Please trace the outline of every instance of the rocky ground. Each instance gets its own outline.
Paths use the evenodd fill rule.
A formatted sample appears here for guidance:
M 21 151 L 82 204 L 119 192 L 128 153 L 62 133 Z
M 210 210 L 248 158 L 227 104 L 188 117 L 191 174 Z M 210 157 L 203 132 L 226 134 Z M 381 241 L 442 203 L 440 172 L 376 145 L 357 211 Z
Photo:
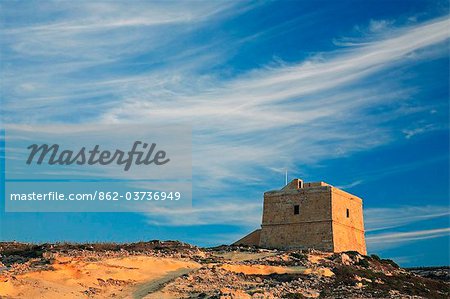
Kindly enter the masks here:
M 450 269 L 449 265 L 444 267 L 424 267 L 408 268 L 407 270 L 420 276 L 428 278 L 440 280 L 445 281 L 450 281 Z
M 355 252 L 350 252 L 335 254 L 316 251 L 282 251 L 243 247 L 225 246 L 204 249 L 174 241 L 152 241 L 129 244 L 69 244 L 65 243 L 36 245 L 12 242 L 0 243 L 0 298 L 224 298 L 450 298 L 449 268 L 421 268 L 408 270 L 399 268 L 393 261 L 380 259 L 376 256 L 363 256 Z

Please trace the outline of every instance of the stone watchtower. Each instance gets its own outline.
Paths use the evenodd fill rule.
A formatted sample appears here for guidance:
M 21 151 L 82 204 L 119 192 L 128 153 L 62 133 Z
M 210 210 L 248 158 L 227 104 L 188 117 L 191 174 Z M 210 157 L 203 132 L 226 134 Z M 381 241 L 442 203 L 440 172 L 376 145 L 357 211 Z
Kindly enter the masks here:
M 267 248 L 289 249 L 293 248 L 302 249 L 312 248 L 324 251 L 336 252 L 349 251 L 357 251 L 362 254 L 366 254 L 363 219 L 362 200 L 351 194 L 323 182 L 305 183 L 299 179 L 295 179 L 280 190 L 264 192 L 264 203 L 261 229 L 255 231 L 233 244 L 254 245 Z

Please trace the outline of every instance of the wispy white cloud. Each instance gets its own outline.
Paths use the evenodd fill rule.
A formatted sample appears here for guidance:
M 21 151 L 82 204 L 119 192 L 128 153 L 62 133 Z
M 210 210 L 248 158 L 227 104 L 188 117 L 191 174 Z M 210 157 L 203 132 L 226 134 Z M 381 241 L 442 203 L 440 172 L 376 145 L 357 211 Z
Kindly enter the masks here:
M 434 220 L 441 219 L 449 219 L 450 215 L 450 209 L 446 206 L 403 206 L 388 208 L 369 208 L 364 210 L 364 216 L 366 235 L 366 240 L 369 252 L 379 251 L 395 247 L 401 246 L 409 242 L 414 242 L 427 239 L 437 238 L 450 235 L 450 228 L 447 227 L 424 230 L 420 229 L 424 225 L 430 225 Z
M 438 228 L 440 229 L 419 230 L 415 231 L 403 232 L 393 232 L 380 234 L 366 237 L 366 241 L 371 251 L 376 250 L 385 249 L 390 247 L 397 246 L 410 242 L 437 238 L 446 236 L 450 236 L 450 228 Z
M 405 138 L 408 139 L 409 139 L 417 135 L 440 129 L 436 125 L 430 124 L 424 124 L 424 125 L 412 128 L 406 129 L 405 128 L 402 132 L 405 134 Z
M 356 181 L 343 185 L 336 186 L 337 188 L 344 189 L 348 189 L 359 185 L 363 183 L 363 180 L 356 180 Z
M 368 27 L 371 32 L 377 32 L 384 31 L 390 26 L 392 26 L 393 22 L 394 21 L 388 20 L 377 20 L 371 19 Z
M 450 209 L 445 206 L 399 206 L 401 207 L 385 208 L 368 208 L 364 210 L 365 224 L 365 229 L 367 233 L 395 228 L 407 225 L 413 223 L 443 217 L 450 217 Z

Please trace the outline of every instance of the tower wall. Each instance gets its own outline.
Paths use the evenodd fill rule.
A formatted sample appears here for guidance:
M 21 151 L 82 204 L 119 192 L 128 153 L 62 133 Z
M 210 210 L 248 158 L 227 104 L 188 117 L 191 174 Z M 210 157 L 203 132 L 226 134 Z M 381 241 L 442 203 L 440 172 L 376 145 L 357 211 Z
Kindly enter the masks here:
M 293 248 L 297 248 L 301 249 L 312 248 L 328 251 L 333 251 L 332 225 L 331 202 L 331 187 L 320 185 L 315 187 L 266 192 L 264 195 L 264 204 L 261 235 L 260 242 L 260 246 L 270 248 L 280 248 L 284 249 Z M 297 204 L 299 207 L 299 214 L 294 214 L 294 208 Z
M 331 192 L 332 200 L 333 237 L 333 246 L 335 252 L 350 251 L 358 251 L 359 253 L 366 254 L 366 248 L 364 234 L 363 213 L 362 200 L 354 195 L 333 187 Z M 347 217 L 347 209 L 348 211 L 348 217 Z

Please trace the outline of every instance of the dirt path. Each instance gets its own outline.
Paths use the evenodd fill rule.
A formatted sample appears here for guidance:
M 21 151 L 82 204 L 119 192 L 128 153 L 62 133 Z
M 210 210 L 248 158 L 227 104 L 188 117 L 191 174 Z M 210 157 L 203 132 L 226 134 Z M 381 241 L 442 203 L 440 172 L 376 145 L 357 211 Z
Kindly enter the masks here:
M 149 281 L 141 284 L 137 286 L 132 295 L 132 299 L 142 299 L 161 298 L 161 296 L 154 297 L 152 294 L 162 289 L 166 284 L 175 279 L 183 275 L 191 272 L 197 270 L 196 268 L 182 268 L 177 270 L 169 272 L 161 278 Z

